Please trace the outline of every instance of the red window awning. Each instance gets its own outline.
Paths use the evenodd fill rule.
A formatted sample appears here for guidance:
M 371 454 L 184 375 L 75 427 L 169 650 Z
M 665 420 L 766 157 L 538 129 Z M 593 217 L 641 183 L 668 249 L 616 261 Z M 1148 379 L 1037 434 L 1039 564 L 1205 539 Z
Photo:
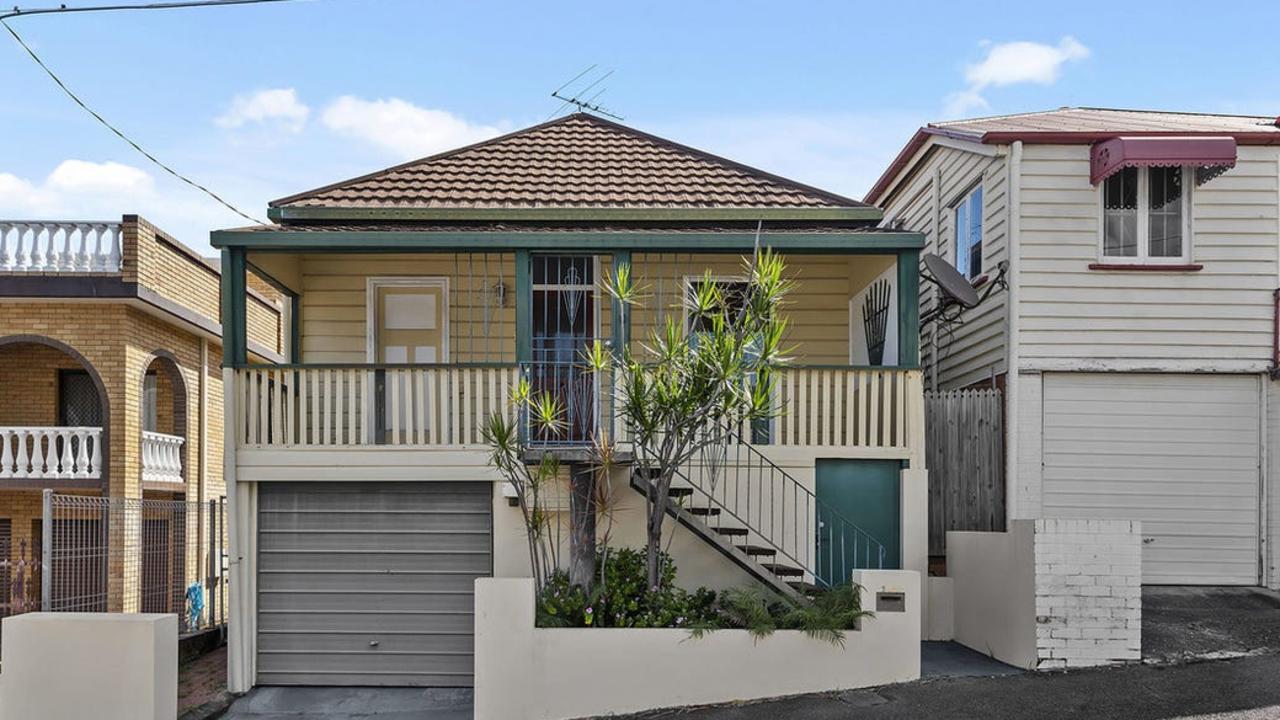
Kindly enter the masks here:
M 1097 185 L 1113 174 L 1127 167 L 1148 167 L 1193 166 L 1197 168 L 1196 185 L 1201 184 L 1236 165 L 1237 147 L 1234 137 L 1204 136 L 1184 137 L 1116 137 L 1093 144 L 1091 152 L 1091 182 Z

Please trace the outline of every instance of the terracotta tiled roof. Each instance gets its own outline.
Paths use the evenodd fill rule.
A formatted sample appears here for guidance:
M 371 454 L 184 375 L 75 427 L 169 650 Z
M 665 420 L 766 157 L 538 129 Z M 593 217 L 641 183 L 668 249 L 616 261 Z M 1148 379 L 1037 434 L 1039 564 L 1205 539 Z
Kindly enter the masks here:
M 863 208 L 863 203 L 804 185 L 581 112 L 488 141 L 274 201 L 271 206 L 286 208 L 315 207 L 400 209 L 573 208 L 685 209 L 692 208 Z
M 987 133 L 1182 133 L 1188 134 L 1207 133 L 1233 134 L 1238 133 L 1273 133 L 1280 137 L 1276 116 L 1243 116 L 1080 107 L 1055 110 L 933 123 L 928 126 L 980 135 Z

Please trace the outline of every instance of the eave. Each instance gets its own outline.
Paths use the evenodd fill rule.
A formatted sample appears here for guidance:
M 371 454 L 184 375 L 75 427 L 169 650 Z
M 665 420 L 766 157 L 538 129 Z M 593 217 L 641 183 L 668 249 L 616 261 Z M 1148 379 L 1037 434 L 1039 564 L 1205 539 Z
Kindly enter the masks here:
M 468 208 L 315 207 L 290 207 L 269 207 L 267 217 L 276 222 L 301 221 L 488 221 L 505 222 L 509 221 L 600 222 L 698 222 L 763 220 L 768 221 L 862 221 L 877 222 L 883 218 L 882 210 L 874 207 L 692 207 L 674 208 L 584 207 Z
M 347 230 L 282 230 L 225 230 L 211 232 L 211 243 L 218 248 L 239 247 L 254 251 L 321 252 L 460 252 L 528 250 L 566 252 L 605 252 L 619 250 L 647 252 L 750 252 L 755 246 L 757 237 L 754 232 L 664 232 L 520 231 L 516 232 Z M 866 253 L 921 249 L 925 244 L 924 234 L 914 232 L 884 230 L 792 232 L 763 232 L 759 238 L 762 245 L 784 252 L 831 253 Z

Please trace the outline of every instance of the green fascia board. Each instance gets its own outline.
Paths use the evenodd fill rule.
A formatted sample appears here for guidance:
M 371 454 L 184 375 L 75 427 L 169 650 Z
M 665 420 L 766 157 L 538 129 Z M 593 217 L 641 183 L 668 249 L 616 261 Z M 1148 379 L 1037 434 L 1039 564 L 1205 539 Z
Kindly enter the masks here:
M 427 220 L 448 221 L 564 221 L 568 222 L 597 221 L 793 221 L 881 221 L 884 211 L 875 207 L 722 207 L 654 208 L 604 207 L 594 208 L 544 207 L 530 208 L 378 208 L 356 207 L 270 207 L 267 216 L 274 221 L 305 220 L 355 221 L 386 220 L 419 221 Z
M 300 231 L 283 230 L 235 230 L 213 231 L 211 245 L 220 248 L 240 247 L 262 251 L 399 252 L 412 251 L 457 252 L 530 250 L 559 252 L 629 250 L 644 252 L 725 252 L 750 251 L 755 245 L 755 232 L 638 232 L 622 231 L 516 232 L 376 231 Z M 924 234 L 914 232 L 871 230 L 845 233 L 765 232 L 760 235 L 761 244 L 779 251 L 849 253 L 922 249 L 925 244 Z

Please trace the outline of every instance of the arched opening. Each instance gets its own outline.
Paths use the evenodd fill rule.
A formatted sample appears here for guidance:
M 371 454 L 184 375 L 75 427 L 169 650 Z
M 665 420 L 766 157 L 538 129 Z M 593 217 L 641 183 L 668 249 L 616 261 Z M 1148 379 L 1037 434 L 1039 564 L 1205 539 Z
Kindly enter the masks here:
M 143 368 L 139 409 L 141 432 L 141 467 L 144 502 L 140 519 L 139 607 L 142 612 L 184 613 L 183 593 L 190 570 L 197 570 L 196 541 L 200 532 L 186 502 L 188 478 L 193 471 L 188 460 L 188 429 L 187 386 L 176 356 L 166 350 L 156 350 Z
M 189 476 L 187 457 L 188 431 L 187 386 L 176 357 L 168 351 L 156 350 L 144 367 L 141 379 L 141 401 L 139 407 L 142 436 L 141 460 L 144 495 L 166 499 L 180 499 L 187 490 L 186 483 Z
M 109 487 L 109 404 L 105 386 L 98 371 L 80 352 L 60 341 L 37 335 L 0 336 L 0 617 L 39 609 L 42 588 L 41 555 L 44 534 L 41 489 L 81 492 L 101 492 Z M 87 553 L 67 553 L 66 576 L 81 579 L 78 588 L 53 586 L 54 600 L 69 593 L 89 593 L 105 586 L 106 560 Z M 82 539 L 99 537 L 104 529 L 100 518 L 82 519 L 72 533 L 66 523 L 55 525 L 54 533 Z

